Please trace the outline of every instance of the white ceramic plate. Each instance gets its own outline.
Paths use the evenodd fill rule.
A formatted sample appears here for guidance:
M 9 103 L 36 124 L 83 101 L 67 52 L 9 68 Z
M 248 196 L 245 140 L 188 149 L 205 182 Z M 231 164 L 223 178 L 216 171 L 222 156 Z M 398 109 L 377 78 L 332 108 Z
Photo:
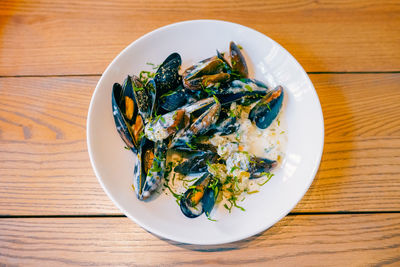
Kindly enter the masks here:
M 185 243 L 209 245 L 231 242 L 246 238 L 265 230 L 273 225 L 291 211 L 304 195 L 312 182 L 319 165 L 323 148 L 324 132 L 323 118 L 318 96 L 309 78 L 301 66 L 284 48 L 268 37 L 252 29 L 233 23 L 211 20 L 198 20 L 172 24 L 149 33 L 132 43 L 115 58 L 103 74 L 97 85 L 90 104 L 87 123 L 87 138 L 89 154 L 96 176 L 107 194 L 123 213 L 145 229 L 159 236 Z M 215 50 L 228 51 L 231 39 L 242 46 L 251 69 L 250 76 L 265 82 L 270 86 L 283 85 L 285 92 L 285 117 L 287 124 L 287 135 L 288 141 L 284 160 L 279 169 L 274 171 L 275 175 L 267 184 L 262 187 L 260 193 L 248 195 L 241 205 L 247 208 L 245 212 L 234 208 L 231 214 L 219 209 L 211 215 L 218 222 L 213 222 L 202 216 L 195 219 L 186 218 L 181 212 L 173 197 L 163 194 L 151 202 L 142 202 L 137 199 L 131 187 L 132 182 L 133 162 L 132 152 L 124 149 L 124 145 L 115 128 L 111 106 L 111 92 L 113 83 L 117 82 L 122 83 L 127 74 L 137 74 L 142 70 L 151 68 L 146 62 L 159 64 L 173 52 L 178 52 L 182 57 L 184 67 L 202 59 L 215 55 Z

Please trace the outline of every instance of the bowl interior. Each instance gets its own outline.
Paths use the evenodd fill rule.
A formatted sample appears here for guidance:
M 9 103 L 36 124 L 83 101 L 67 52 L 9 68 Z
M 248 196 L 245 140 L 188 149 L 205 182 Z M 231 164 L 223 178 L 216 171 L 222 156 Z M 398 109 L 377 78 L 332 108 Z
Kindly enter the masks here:
M 144 36 L 127 47 L 109 66 L 98 83 L 89 108 L 87 137 L 90 157 L 95 172 L 106 193 L 127 216 L 146 229 L 160 236 L 181 242 L 197 244 L 216 244 L 230 242 L 251 236 L 270 227 L 288 213 L 302 197 L 310 185 L 318 168 L 322 152 L 323 142 L 323 120 L 319 100 L 312 84 L 304 70 L 290 54 L 274 41 L 262 34 L 246 27 L 228 22 L 206 20 L 185 22 L 167 26 Z M 270 86 L 283 85 L 285 92 L 284 114 L 287 125 L 287 141 L 286 154 L 283 163 L 269 182 L 261 188 L 260 193 L 250 195 L 240 204 L 246 208 L 246 212 L 234 208 L 230 214 L 223 209 L 218 209 L 211 214 L 218 222 L 210 221 L 204 216 L 194 219 L 188 219 L 182 215 L 173 197 L 162 194 L 151 202 L 138 201 L 132 189 L 133 158 L 130 151 L 124 149 L 124 144 L 115 130 L 111 107 L 111 90 L 114 82 L 122 83 L 127 74 L 137 74 L 143 70 L 152 70 L 148 62 L 159 64 L 171 53 L 178 52 L 182 57 L 184 67 L 202 59 L 215 55 L 215 50 L 228 51 L 231 39 L 242 46 L 250 69 L 251 77 L 264 81 Z

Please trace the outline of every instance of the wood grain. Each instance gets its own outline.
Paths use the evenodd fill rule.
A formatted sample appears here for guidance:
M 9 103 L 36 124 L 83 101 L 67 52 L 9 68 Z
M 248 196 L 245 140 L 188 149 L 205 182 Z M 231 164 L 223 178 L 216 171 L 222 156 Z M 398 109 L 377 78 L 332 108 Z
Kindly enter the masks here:
M 89 102 L 98 77 L 49 77 L 45 78 L 0 78 L 0 151 L 0 215 L 115 214 L 119 213 L 100 187 L 94 175 L 89 162 L 86 145 L 85 120 Z M 400 210 L 400 122 L 397 117 L 400 112 L 400 74 L 345 74 L 331 74 L 329 75 L 310 75 L 319 95 L 324 113 L 326 134 L 324 152 L 321 166 L 313 185 L 294 211 L 299 212 L 374 211 Z
M 55 1 L 47 0 L 38 2 L 30 1 L 2 0 L 0 12 L 0 76 L 28 75 L 71 74 L 102 73 L 111 60 L 125 47 L 140 36 L 159 27 L 179 21 L 195 19 L 218 19 L 231 21 L 251 27 L 269 36 L 287 48 L 309 72 L 338 71 L 400 71 L 400 3 L 395 0 L 378 1 L 371 0 L 359 1 L 355 0 L 338 2 L 329 0 L 315 1 L 306 0 L 298 1 L 264 1 L 260 0 L 244 1 L 201 0 L 191 1 L 133 1 L 125 0 L 117 1 Z
M 322 262 L 324 266 L 367 266 L 400 265 L 400 214 L 369 214 L 367 215 L 328 215 L 288 216 L 265 232 L 243 241 L 217 246 L 199 246 L 183 244 L 158 238 L 147 232 L 126 218 L 58 218 L 2 219 L 0 225 L 0 262 L 11 265 L 18 264 L 25 266 L 64 266 L 68 265 L 147 266 L 198 266 L 203 264 L 212 266 L 233 265 L 259 266 L 265 264 L 276 266 L 320 266 Z

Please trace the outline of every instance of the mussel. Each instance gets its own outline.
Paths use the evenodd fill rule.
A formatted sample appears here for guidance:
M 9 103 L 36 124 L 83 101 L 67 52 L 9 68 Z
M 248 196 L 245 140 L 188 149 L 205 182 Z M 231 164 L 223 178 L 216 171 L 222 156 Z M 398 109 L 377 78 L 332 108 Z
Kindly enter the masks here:
M 158 96 L 160 96 L 170 91 L 176 89 L 180 85 L 181 81 L 181 77 L 179 74 L 179 69 L 182 62 L 181 57 L 178 53 L 174 53 L 169 55 L 159 67 L 156 72 L 154 79 L 157 88 L 157 92 Z
M 187 158 L 182 162 L 175 167 L 174 170 L 176 172 L 184 175 L 200 173 L 205 172 L 207 171 L 208 165 L 214 163 L 218 158 L 218 154 L 215 152 L 207 150 L 206 151 L 202 150 L 193 150 L 195 151 L 191 151 L 190 156 Z M 198 148 L 197 145 L 196 148 Z
M 224 66 L 224 62 L 216 56 L 215 56 L 201 61 L 185 70 L 182 76 L 183 80 L 184 87 L 191 90 L 199 90 L 210 85 L 218 83 L 229 80 L 230 75 L 226 73 L 222 73 L 223 68 Z
M 205 174 L 201 176 L 197 182 L 186 191 L 180 200 L 180 208 L 182 212 L 186 217 L 190 218 L 194 218 L 199 216 L 205 212 L 208 218 L 214 205 L 219 192 L 214 180 L 209 173 L 205 173 Z
M 199 136 L 205 134 L 209 130 L 210 126 L 214 124 L 217 120 L 221 109 L 221 104 L 218 102 L 216 102 L 210 107 L 193 122 L 188 129 L 183 129 L 177 133 L 175 137 L 172 140 L 169 146 L 171 148 L 182 146 L 187 146 L 195 136 Z
M 140 181 L 138 196 L 139 196 L 139 199 L 146 199 L 150 197 L 151 193 L 157 189 L 161 182 L 164 176 L 165 168 L 166 152 L 166 148 L 165 143 L 161 141 L 155 142 L 145 139 L 144 143 L 142 147 L 142 159 L 141 166 L 142 170 L 134 173 L 135 177 L 134 181 Z
M 229 83 L 226 88 L 222 88 L 216 92 L 216 95 L 222 104 L 225 104 L 237 101 L 240 101 L 240 104 L 248 105 L 260 99 L 267 94 L 268 88 L 265 84 L 260 81 L 253 79 L 241 79 L 239 80 L 235 80 Z
M 189 97 L 183 88 L 179 87 L 176 90 L 172 91 L 160 96 L 159 101 L 159 106 L 162 110 L 163 111 L 157 113 L 159 114 L 168 113 L 166 112 L 174 111 L 183 106 L 187 103 Z
M 112 96 L 112 104 L 114 120 L 119 134 L 125 143 L 134 153 L 135 161 L 133 182 L 136 194 L 139 199 L 145 199 L 149 197 L 152 191 L 154 191 L 160 183 L 164 172 L 165 158 L 165 144 L 161 142 L 154 142 L 144 137 L 144 125 L 149 120 L 152 115 L 155 102 L 155 83 L 151 80 L 144 86 L 136 76 L 128 76 L 122 86 L 117 83 L 113 85 Z
M 232 70 L 240 76 L 240 78 L 247 78 L 248 76 L 248 69 L 244 57 L 239 48 L 232 40 L 230 43 L 230 53 Z
M 214 98 L 208 98 L 196 102 L 192 104 L 185 105 L 177 110 L 155 117 L 152 121 L 147 124 L 145 128 L 145 136 L 149 139 L 155 141 L 164 140 L 177 133 L 177 132 L 182 133 L 188 128 L 189 124 L 190 115 L 198 111 L 201 111 L 205 109 L 210 107 L 214 102 Z
M 250 173 L 250 179 L 254 179 L 262 177 L 272 169 L 278 165 L 277 161 L 268 159 L 266 158 L 262 158 L 251 156 L 253 157 L 250 157 L 248 172 Z
M 272 122 L 277 116 L 281 108 L 284 96 L 284 92 L 282 86 L 277 86 L 276 88 L 268 92 L 251 110 L 249 114 L 249 119 L 253 122 L 255 122 L 256 126 L 261 129 L 266 129 Z

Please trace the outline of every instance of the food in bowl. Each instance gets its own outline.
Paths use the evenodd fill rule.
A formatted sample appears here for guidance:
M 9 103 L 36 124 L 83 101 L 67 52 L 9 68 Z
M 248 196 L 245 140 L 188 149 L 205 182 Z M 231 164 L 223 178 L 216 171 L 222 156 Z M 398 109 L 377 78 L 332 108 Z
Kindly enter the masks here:
M 262 82 L 249 78 L 247 64 L 239 46 L 232 42 L 230 44 L 229 61 L 222 52 L 201 61 L 181 72 L 182 58 L 177 52 L 169 55 L 154 73 L 143 71 L 137 76 L 128 76 L 123 84 L 114 83 L 112 93 L 112 109 L 117 130 L 128 149 L 132 150 L 135 161 L 133 172 L 133 187 L 138 199 L 145 200 L 161 190 L 169 192 L 176 198 L 182 212 L 186 217 L 195 218 L 205 213 L 208 219 L 214 206 L 219 203 L 229 211 L 234 207 L 244 210 L 237 202 L 242 200 L 244 194 L 256 193 L 273 175 L 270 171 L 277 166 L 282 159 L 285 134 L 279 118 L 284 96 L 284 91 L 281 85 L 272 89 Z

